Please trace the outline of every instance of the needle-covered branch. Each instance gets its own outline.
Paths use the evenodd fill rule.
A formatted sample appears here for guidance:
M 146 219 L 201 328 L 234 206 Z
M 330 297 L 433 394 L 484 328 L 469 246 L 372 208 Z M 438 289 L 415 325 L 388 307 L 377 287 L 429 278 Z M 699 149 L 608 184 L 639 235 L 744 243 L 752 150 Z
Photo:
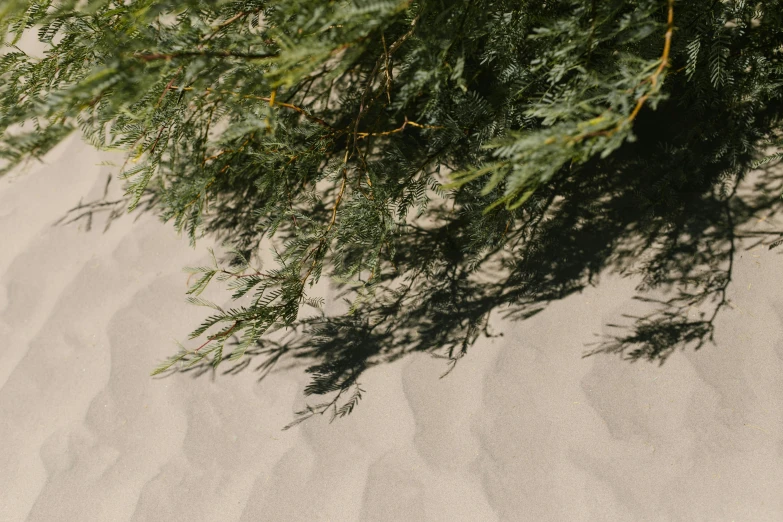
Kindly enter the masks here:
M 670 297 L 643 301 L 654 307 L 596 349 L 663 361 L 675 347 L 711 340 L 716 313 L 728 305 L 737 234 L 756 218 L 779 210 L 779 180 L 774 179 L 783 113 L 783 0 L 754 2 L 699 0 L 556 0 L 541 2 L 502 0 L 240 0 L 224 2 L 201 0 L 11 0 L 0 5 L 0 32 L 7 44 L 0 59 L 0 173 L 42 156 L 76 128 L 94 146 L 128 153 L 119 175 L 125 182 L 129 209 L 144 201 L 195 241 L 209 233 L 236 247 L 229 257 L 190 270 L 188 302 L 210 309 L 208 317 L 155 373 L 242 363 L 249 357 L 263 356 L 263 376 L 283 358 L 307 360 L 312 380 L 305 393 L 332 397 L 300 411 L 301 419 L 329 412 L 333 419 L 350 413 L 363 395 L 357 380 L 367 368 L 413 351 L 441 352 L 452 369 L 479 337 L 490 335 L 490 315 L 526 319 L 554 301 L 595 283 L 606 270 L 639 276 L 642 290 L 667 290 Z M 328 280 L 348 302 L 346 315 L 331 316 L 317 284 Z M 216 282 L 230 291 L 229 305 L 218 305 L 202 296 Z M 754 193 L 731 190 L 755 168 Z M 37 37 L 41 53 L 11 45 Z M 269 251 L 268 266 L 250 267 L 249 260 Z M 77 206 L 77 219 L 103 206 Z M 686 315 L 695 308 L 704 309 L 699 319 Z

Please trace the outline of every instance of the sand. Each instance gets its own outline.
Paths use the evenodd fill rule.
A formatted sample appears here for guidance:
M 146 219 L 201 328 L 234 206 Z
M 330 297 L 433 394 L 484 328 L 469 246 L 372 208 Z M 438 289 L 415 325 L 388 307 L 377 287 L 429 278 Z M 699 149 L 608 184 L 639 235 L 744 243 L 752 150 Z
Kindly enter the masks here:
M 742 250 L 729 296 L 734 304 L 717 319 L 717 346 L 676 353 L 662 366 L 604 355 L 581 358 L 587 344 L 629 305 L 635 282 L 608 276 L 596 287 L 557 303 L 527 322 L 495 325 L 505 336 L 480 341 L 444 380 L 444 362 L 418 354 L 369 371 L 362 381 L 366 397 L 351 416 L 330 424 L 322 417 L 281 432 L 302 404 L 306 376 L 299 367 L 274 373 L 260 383 L 252 370 L 233 375 L 150 378 L 149 372 L 204 315 L 204 310 L 184 303 L 187 276 L 180 268 L 207 260 L 206 241 L 195 248 L 152 214 L 121 217 L 105 233 L 99 216 L 88 232 L 84 221 L 52 226 L 81 199 L 99 198 L 112 168 L 98 164 L 107 158 L 72 137 L 50 154 L 45 163 L 0 181 L 0 521 L 81 521 L 166 520 L 208 521 L 377 520 L 638 520 L 783 521 L 783 259 L 778 250 Z

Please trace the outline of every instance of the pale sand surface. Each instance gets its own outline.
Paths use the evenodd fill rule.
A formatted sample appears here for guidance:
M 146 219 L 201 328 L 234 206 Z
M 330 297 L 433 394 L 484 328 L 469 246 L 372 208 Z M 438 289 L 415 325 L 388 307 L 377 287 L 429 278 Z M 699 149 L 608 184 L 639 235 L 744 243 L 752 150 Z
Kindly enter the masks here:
M 331 424 L 321 417 L 284 432 L 280 430 L 304 403 L 302 391 L 308 377 L 298 368 L 273 373 L 260 384 L 252 370 L 234 376 L 149 378 L 149 372 L 205 314 L 203 309 L 184 304 L 186 276 L 180 268 L 205 261 L 207 241 L 194 248 L 151 214 L 119 218 L 104 234 L 100 222 L 89 231 L 78 225 L 51 226 L 82 198 L 99 198 L 111 168 L 97 165 L 104 157 L 72 138 L 52 153 L 45 164 L 0 182 L 0 520 L 73 521 L 170 520 L 204 521 L 371 520 L 633 520 L 778 521 L 783 519 L 783 262 L 778 250 L 741 251 L 730 293 L 733 305 L 718 318 L 717 346 L 674 354 L 663 366 L 627 362 L 611 356 L 581 357 L 587 343 L 630 306 L 634 282 L 606 277 L 598 286 L 559 302 L 526 323 L 495 323 L 504 336 L 479 342 L 444 380 L 444 362 L 420 354 L 372 370 L 361 380 L 366 396 L 352 415 Z

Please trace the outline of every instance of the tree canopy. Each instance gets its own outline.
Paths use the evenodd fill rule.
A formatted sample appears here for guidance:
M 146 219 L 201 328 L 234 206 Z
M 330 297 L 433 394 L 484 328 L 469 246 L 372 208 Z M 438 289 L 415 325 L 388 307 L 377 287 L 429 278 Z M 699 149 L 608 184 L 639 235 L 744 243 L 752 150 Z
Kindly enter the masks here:
M 331 397 L 300 412 L 299 421 L 318 413 L 349 414 L 361 397 L 359 378 L 366 368 L 416 350 L 440 353 L 452 366 L 486 330 L 491 311 L 524 320 L 551 302 L 591 285 L 607 269 L 640 276 L 640 292 L 659 287 L 669 293 L 615 337 L 606 338 L 597 350 L 662 361 L 679 346 L 699 346 L 712 338 L 714 318 L 725 303 L 740 226 L 761 213 L 780 210 L 779 178 L 769 169 L 756 176 L 754 189 L 740 195 L 737 188 L 751 170 L 777 162 L 783 94 L 783 2 L 731 0 L 241 0 L 6 0 L 0 10 L 0 30 L 6 41 L 0 61 L 0 167 L 6 172 L 29 158 L 39 158 L 77 129 L 97 148 L 125 151 L 128 159 L 121 170 L 131 211 L 145 198 L 166 219 L 195 239 L 209 232 L 235 245 L 230 259 L 190 269 L 196 275 L 189 301 L 213 309 L 191 336 L 193 341 L 154 371 L 218 364 L 227 358 L 245 365 L 251 355 L 263 355 L 265 370 L 286 356 L 310 361 L 307 393 Z M 344 289 L 351 306 L 344 315 L 307 314 L 302 307 L 323 308 L 310 289 L 324 274 Z M 225 282 L 237 304 L 226 309 L 199 296 L 212 279 Z M 34 31 L 47 50 L 36 57 L 15 46 L 24 33 Z M 251 259 L 262 247 L 274 251 L 274 266 L 256 268 Z M 686 310 L 711 305 L 695 320 Z

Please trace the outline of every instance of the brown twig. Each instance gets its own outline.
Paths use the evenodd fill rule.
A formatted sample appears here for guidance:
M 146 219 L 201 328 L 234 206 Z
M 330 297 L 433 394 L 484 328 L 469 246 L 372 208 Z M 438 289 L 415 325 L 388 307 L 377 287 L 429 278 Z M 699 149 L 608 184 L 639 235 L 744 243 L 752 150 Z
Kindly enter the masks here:
M 240 321 L 235 321 L 232 327 L 227 330 L 227 331 L 209 336 L 205 342 L 193 351 L 195 353 L 197 352 L 207 345 L 212 341 L 221 338 L 227 338 L 230 333 L 240 324 Z
M 444 126 L 437 126 L 421 124 L 408 120 L 407 116 L 406 116 L 403 124 L 399 127 L 395 129 L 387 131 L 377 132 L 372 133 L 368 132 L 362 132 L 356 133 L 357 139 L 365 138 L 372 136 L 385 136 L 397 133 L 404 131 L 407 126 L 410 126 L 427 129 L 440 129 Z
M 391 98 L 390 91 L 392 80 L 391 72 L 390 67 L 390 59 L 389 54 L 386 43 L 385 36 L 382 32 L 382 43 L 384 48 L 385 62 L 386 88 L 387 100 L 390 105 L 391 103 Z
M 162 134 L 167 127 L 167 125 L 163 125 L 159 131 L 152 145 L 149 150 L 149 151 L 151 155 L 154 151 L 162 135 Z
M 347 180 L 347 170 L 344 166 L 343 171 L 342 180 L 340 190 L 333 205 L 331 218 L 326 230 L 321 238 L 317 247 L 311 250 L 303 260 L 302 262 L 306 261 L 312 254 L 315 254 L 313 261 L 301 282 L 303 287 L 309 277 L 314 269 L 318 261 L 318 255 L 326 243 L 326 239 L 328 234 L 333 227 L 336 221 L 336 214 L 343 197 Z M 347 151 L 346 153 L 346 162 L 347 160 Z
M 578 142 L 587 138 L 604 135 L 610 137 L 616 133 L 629 123 L 633 122 L 652 93 L 658 89 L 659 78 L 665 69 L 669 64 L 669 58 L 671 47 L 671 42 L 674 25 L 674 0 L 668 0 L 667 30 L 664 36 L 664 46 L 659 65 L 652 74 L 640 83 L 640 85 L 650 81 L 652 89 L 640 97 L 628 117 L 622 120 L 614 127 L 608 130 L 595 131 L 581 134 L 571 138 L 566 138 L 567 141 Z M 554 143 L 558 138 L 551 137 L 546 140 L 546 144 Z
M 159 107 L 164 98 L 167 93 L 171 88 L 175 81 L 179 72 L 183 69 L 180 67 L 165 87 L 158 100 L 155 107 Z
M 240 11 L 240 12 L 216 26 L 212 32 L 204 39 L 205 42 L 210 40 L 222 29 L 242 18 L 257 11 Z
M 381 65 L 381 61 L 385 59 L 388 64 L 391 57 L 408 38 L 413 34 L 420 15 L 418 15 L 411 22 L 409 30 L 391 45 L 376 61 L 374 67 L 368 77 L 367 84 L 361 97 L 359 111 L 354 122 L 354 128 L 353 132 L 354 136 L 353 147 L 357 151 L 358 130 L 361 119 L 367 111 L 372 103 L 365 105 L 367 96 L 371 90 L 377 73 Z M 384 48 L 385 46 L 385 36 L 384 38 Z
M 669 64 L 669 57 L 671 46 L 671 41 L 673 32 L 674 14 L 673 8 L 674 0 L 668 0 L 667 30 L 664 37 L 665 41 L 663 51 L 659 65 L 650 77 L 645 81 L 649 81 L 654 89 L 658 86 L 658 78 Z M 612 134 L 618 130 L 622 126 L 633 121 L 636 117 L 646 101 L 652 92 L 648 92 L 637 100 L 635 107 L 627 119 L 620 123 L 611 133 Z
M 179 51 L 171 53 L 144 53 L 136 54 L 133 56 L 147 62 L 162 60 L 169 61 L 178 58 L 195 57 L 199 56 L 213 58 L 219 57 L 224 58 L 262 59 L 278 57 L 278 53 L 246 53 L 230 51 L 205 51 L 199 50 L 197 51 Z
M 328 123 L 322 119 L 313 115 L 303 108 L 287 103 L 275 101 L 274 96 L 265 97 L 254 95 L 244 95 L 236 92 L 224 90 L 217 90 L 209 88 L 205 88 L 205 92 L 231 95 L 246 99 L 253 99 L 269 103 L 272 102 L 274 107 L 284 107 L 295 111 L 301 114 L 306 118 L 322 126 L 334 131 L 335 129 Z M 172 86 L 171 89 L 178 90 L 192 91 L 193 87 L 182 87 Z

